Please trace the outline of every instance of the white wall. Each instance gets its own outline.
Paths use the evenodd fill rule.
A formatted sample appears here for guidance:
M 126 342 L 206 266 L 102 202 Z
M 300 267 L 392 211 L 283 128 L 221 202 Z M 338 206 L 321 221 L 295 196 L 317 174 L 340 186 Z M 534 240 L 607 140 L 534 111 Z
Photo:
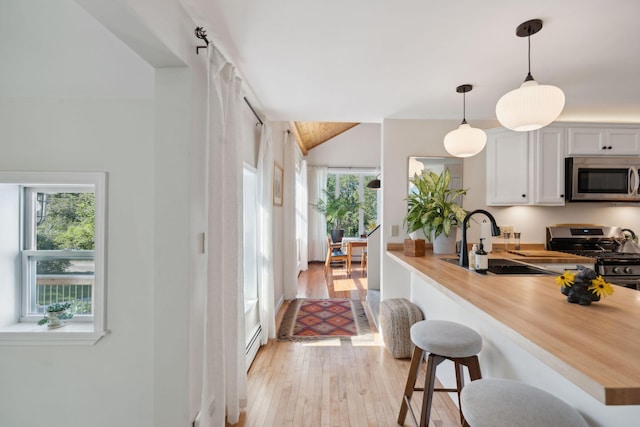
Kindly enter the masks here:
M 0 75 L 0 170 L 106 171 L 108 175 L 107 272 L 107 327 L 112 332 L 92 347 L 1 347 L 0 425 L 12 427 L 48 424 L 52 426 L 164 426 L 189 425 L 200 406 L 202 367 L 202 325 L 203 256 L 198 254 L 198 233 L 204 229 L 202 200 L 205 102 L 204 55 L 194 55 L 193 23 L 175 0 L 162 0 L 163 4 L 136 2 L 133 8 L 123 2 L 80 1 L 103 19 L 99 22 L 70 0 L 20 2 L 12 0 L 0 3 L 0 53 L 9 64 Z M 172 52 L 153 37 L 144 40 L 138 35 L 171 37 Z M 136 53 L 105 28 L 112 28 L 135 45 Z M 191 61 L 191 68 L 153 68 L 165 65 L 184 65 L 177 57 Z M 223 408 L 217 407 L 213 419 L 223 420 Z
M 273 244 L 274 262 L 274 304 L 277 306 L 284 299 L 285 291 L 285 267 L 284 258 L 282 255 L 285 251 L 285 245 L 292 244 L 285 241 L 286 230 L 285 217 L 285 207 L 283 202 L 283 206 L 273 206 L 273 234 L 274 240 Z M 274 155 L 274 161 L 283 168 L 285 164 L 285 133 L 289 128 L 288 123 L 284 122 L 272 122 L 272 143 Z M 284 199 L 291 197 L 291 183 L 286 181 L 286 175 L 285 178 L 283 192 Z M 293 223 L 288 225 L 293 227 Z
M 153 100 L 137 100 L 117 99 L 105 100 L 28 98 L 8 100 L 2 97 L 0 105 L 12 114 L 0 116 L 0 139 L 5 150 L 0 159 L 0 170 L 107 171 L 108 177 L 107 326 L 113 332 L 93 347 L 0 347 L 0 364 L 3 368 L 3 385 L 0 389 L 0 424 L 8 426 L 39 425 L 47 423 L 53 413 L 68 414 L 56 425 L 83 426 L 89 421 L 94 426 L 124 425 L 147 425 L 153 411 L 153 297 L 155 284 L 153 280 L 153 223 L 149 214 L 149 207 L 153 207 L 153 157 Z M 57 384 L 64 392 L 52 393 L 48 384 Z
M 20 237 L 19 233 L 15 232 L 0 232 L 0 328 L 15 323 L 20 309 L 18 301 L 19 291 L 14 284 L 20 279 L 20 263 L 17 254 L 17 248 L 19 247 Z M 0 218 L 1 230 L 10 230 L 14 231 L 19 229 L 20 217 L 16 213 L 20 211 L 19 201 L 19 189 L 17 185 L 9 184 L 2 184 L 0 187 Z
M 380 168 L 381 127 L 381 124 L 369 123 L 362 123 L 310 150 L 305 157 L 309 165 L 337 167 L 355 167 Z
M 134 97 L 151 98 L 154 92 L 153 67 L 143 60 L 114 35 L 100 26 L 97 22 L 72 0 L 33 0 L 27 1 L 5 0 L 0 3 L 0 55 L 3 64 L 0 82 L 0 96 L 11 97 Z
M 613 226 L 623 226 L 640 231 L 640 207 L 614 206 L 608 204 L 586 203 L 570 203 L 563 207 L 541 207 L 527 206 L 505 207 L 486 207 L 486 183 L 485 149 L 480 154 L 463 160 L 463 185 L 468 191 L 468 195 L 464 197 L 463 206 L 466 210 L 485 209 L 492 213 L 499 225 L 512 225 L 522 233 L 522 243 L 544 243 L 546 226 L 558 223 L 594 223 Z M 403 220 L 406 210 L 406 194 L 408 170 L 408 157 L 412 155 L 429 156 L 449 156 L 443 146 L 443 140 L 446 133 L 458 127 L 460 121 L 430 120 L 409 120 L 387 119 L 383 122 L 382 162 L 383 230 L 383 252 L 388 243 L 401 243 L 406 236 L 406 231 L 403 227 Z M 409 295 L 409 275 L 394 263 L 387 260 L 383 262 L 383 272 L 382 287 L 383 299 Z M 486 121 L 470 121 L 471 126 L 487 129 L 499 126 L 498 122 Z M 473 223 L 468 233 L 469 242 L 478 241 L 479 228 Z M 391 237 L 391 225 L 398 225 L 400 229 L 399 237 Z M 501 243 L 501 239 L 493 239 L 496 244 Z M 479 214 L 477 219 L 482 220 L 483 216 Z

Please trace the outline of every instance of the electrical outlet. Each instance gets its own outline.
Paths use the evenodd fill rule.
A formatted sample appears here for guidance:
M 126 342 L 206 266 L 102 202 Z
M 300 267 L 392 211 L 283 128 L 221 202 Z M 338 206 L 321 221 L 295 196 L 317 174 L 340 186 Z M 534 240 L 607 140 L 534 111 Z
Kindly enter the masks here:
M 502 236 L 502 233 L 511 233 L 511 235 L 513 238 L 514 228 L 512 225 L 506 225 L 502 226 L 502 225 L 500 226 L 501 234 Z
M 399 226 L 397 225 L 392 225 L 391 228 L 391 236 L 393 237 L 397 237 L 399 234 Z

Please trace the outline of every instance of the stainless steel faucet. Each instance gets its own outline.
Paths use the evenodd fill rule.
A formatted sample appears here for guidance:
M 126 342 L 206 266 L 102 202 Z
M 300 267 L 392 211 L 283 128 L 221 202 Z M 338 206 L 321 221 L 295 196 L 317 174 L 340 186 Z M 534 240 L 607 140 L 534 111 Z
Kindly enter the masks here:
M 460 246 L 459 265 L 467 268 L 469 264 L 467 242 L 467 225 L 469 220 L 473 215 L 477 213 L 481 213 L 487 216 L 490 221 L 491 225 L 491 232 L 492 236 L 496 236 L 500 235 L 500 229 L 497 224 L 494 218 L 487 210 L 478 209 L 468 213 L 465 217 L 462 223 L 462 238 Z

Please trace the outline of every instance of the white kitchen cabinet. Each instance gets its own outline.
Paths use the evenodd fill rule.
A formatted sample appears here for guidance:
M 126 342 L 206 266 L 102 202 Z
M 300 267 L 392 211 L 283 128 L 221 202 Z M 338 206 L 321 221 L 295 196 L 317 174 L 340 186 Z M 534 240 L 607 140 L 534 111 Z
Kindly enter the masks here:
M 486 161 L 486 202 L 487 206 L 512 205 L 525 205 L 529 203 L 529 132 L 516 132 L 506 129 L 487 130 Z
M 564 177 L 565 129 L 561 127 L 553 127 L 549 126 L 536 131 L 526 132 L 516 132 L 505 129 L 497 129 L 488 131 L 486 154 L 487 158 L 487 206 L 540 205 L 559 206 L 564 205 Z
M 566 129 L 560 127 L 548 126 L 533 132 L 533 177 L 534 187 L 532 193 L 533 205 L 556 205 L 561 206 L 565 204 L 564 191 L 565 178 L 564 173 L 565 141 Z
M 610 156 L 621 155 L 640 155 L 640 128 L 624 127 L 568 127 L 568 133 L 567 154 L 571 156 L 590 155 L 606 155 Z

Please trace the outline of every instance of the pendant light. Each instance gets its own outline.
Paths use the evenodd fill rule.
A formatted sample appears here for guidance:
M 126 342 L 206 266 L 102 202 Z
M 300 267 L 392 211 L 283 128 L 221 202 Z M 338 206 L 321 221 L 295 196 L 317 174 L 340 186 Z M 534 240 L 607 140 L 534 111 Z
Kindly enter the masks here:
M 530 36 L 540 31 L 543 25 L 541 19 L 533 19 L 518 26 L 515 33 L 519 37 L 528 37 L 528 59 L 529 69 L 525 80 L 519 88 L 511 91 L 501 97 L 496 106 L 496 114 L 498 119 L 503 126 L 514 131 L 527 131 L 539 129 L 553 122 L 560 114 L 564 108 L 565 100 L 564 93 L 559 88 L 549 85 L 540 85 L 532 78 L 530 65 L 531 61 Z
M 375 179 L 372 180 L 367 183 L 366 186 L 367 188 L 375 190 L 380 190 L 381 188 L 381 186 L 380 173 L 378 173 Z
M 378 190 L 381 188 L 381 180 L 378 178 L 372 180 L 367 183 L 366 187 L 371 189 Z
M 480 129 L 471 127 L 466 121 L 465 115 L 466 111 L 466 93 L 472 90 L 473 86 L 469 84 L 464 84 L 456 88 L 456 93 L 463 93 L 463 119 L 461 124 L 458 129 L 449 132 L 444 139 L 444 147 L 448 153 L 456 157 L 470 157 L 476 155 L 485 147 L 487 138 L 486 133 Z

